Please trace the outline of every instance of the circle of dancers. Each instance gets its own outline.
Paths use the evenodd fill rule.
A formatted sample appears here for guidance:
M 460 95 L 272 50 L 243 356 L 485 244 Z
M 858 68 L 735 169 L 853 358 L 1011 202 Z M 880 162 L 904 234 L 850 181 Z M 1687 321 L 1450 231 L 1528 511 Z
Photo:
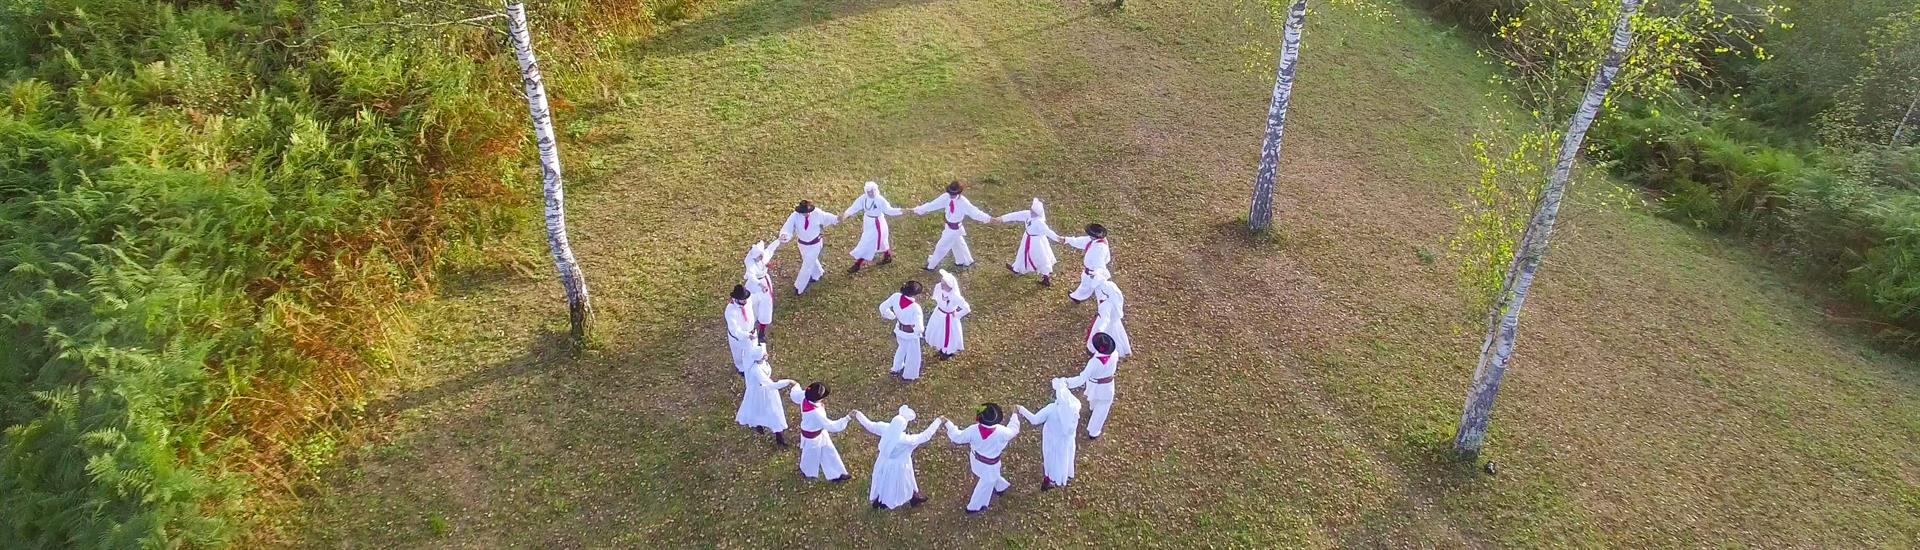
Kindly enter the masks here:
M 955 277 L 939 266 L 950 255 L 956 267 L 970 267 L 975 261 L 967 241 L 966 222 L 1023 224 L 1024 231 L 1006 268 L 1018 275 L 1039 274 L 1038 286 L 1051 287 L 1056 259 L 1051 242 L 1084 251 L 1078 286 L 1068 296 L 1073 303 L 1096 300 L 1096 314 L 1084 336 L 1088 360 L 1077 374 L 1050 379 L 1053 401 L 1036 411 L 1017 405 L 1011 413 L 996 402 L 979 405 L 973 424 L 964 427 L 940 416 L 918 431 L 908 430 L 918 414 L 905 404 L 891 418 L 873 419 L 857 409 L 835 420 L 826 410 L 831 388 L 819 380 L 803 386 L 790 379 L 774 379 L 765 337 L 772 320 L 774 286 L 767 269 L 778 247 L 796 240 L 802 260 L 794 281 L 794 293 L 801 294 L 827 273 L 820 261 L 823 228 L 859 217 L 860 240 L 849 252 L 854 261 L 847 273 L 857 273 L 869 264 L 884 265 L 894 260 L 889 218 L 906 214 L 881 194 L 878 183 L 868 181 L 859 197 L 839 216 L 819 210 L 811 201 L 801 200 L 771 242 L 755 242 L 745 257 L 742 283 L 734 286 L 724 312 L 732 359 L 745 384 L 735 421 L 762 433 L 771 432 L 774 444 L 785 447 L 788 422 L 779 391 L 800 408 L 798 467 L 804 478 L 843 482 L 851 479 L 830 435 L 844 430 L 851 419 L 879 438 L 868 496 L 874 509 L 917 506 L 927 500 L 916 482 L 913 453 L 943 428 L 951 444 L 969 446 L 967 460 L 977 482 L 965 509 L 969 513 L 985 512 L 993 498 L 1011 486 L 1002 473 L 1003 452 L 1021 431 L 1021 420 L 1042 427 L 1043 491 L 1067 486 L 1075 474 L 1076 444 L 1083 406 L 1072 390 L 1082 388 L 1089 415 L 1085 435 L 1098 440 L 1111 410 L 1118 362 L 1132 351 L 1124 324 L 1124 297 L 1107 267 L 1111 257 L 1105 227 L 1088 223 L 1083 236 L 1063 237 L 1050 229 L 1043 203 L 1036 197 L 1028 209 L 991 217 L 964 196 L 964 186 L 955 180 L 936 198 L 911 209 L 915 216 L 941 212 L 945 226 L 925 266 L 939 275 L 923 309 L 923 284 L 910 279 L 878 305 L 879 316 L 891 323 L 897 346 L 889 372 L 907 382 L 921 377 L 923 342 L 945 360 L 965 351 L 964 319 L 973 311 Z

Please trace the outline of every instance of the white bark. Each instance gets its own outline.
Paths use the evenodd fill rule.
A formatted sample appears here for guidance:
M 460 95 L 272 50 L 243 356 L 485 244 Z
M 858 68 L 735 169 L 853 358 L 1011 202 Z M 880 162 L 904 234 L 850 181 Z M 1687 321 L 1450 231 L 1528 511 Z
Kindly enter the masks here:
M 1285 23 L 1277 76 L 1271 97 L 1265 132 L 1251 203 L 1249 218 L 1249 229 L 1256 232 L 1268 230 L 1272 222 L 1272 201 L 1282 138 L 1290 94 L 1293 83 L 1306 7 L 1306 0 L 1293 0 Z
M 1901 143 L 1902 137 L 1908 121 L 1912 119 L 1916 107 L 1920 107 L 1920 96 L 1916 96 L 1897 123 L 1888 145 L 1889 148 L 1898 147 Z
M 506 5 L 509 31 L 522 74 L 525 94 L 534 128 L 543 180 L 545 225 L 549 247 L 568 301 L 570 323 L 574 338 L 584 340 L 591 322 L 592 313 L 588 288 L 581 269 L 571 249 L 566 232 L 563 181 L 555 131 L 541 73 L 533 51 L 523 2 L 507 0 Z
M 1619 71 L 1632 38 L 1630 23 L 1639 7 L 1640 0 L 1622 0 L 1620 15 L 1615 25 L 1609 51 L 1569 125 L 1556 163 L 1543 190 L 1536 210 L 1524 231 L 1499 298 L 1492 311 L 1490 324 L 1454 440 L 1455 451 L 1475 456 L 1481 449 L 1495 397 L 1514 349 L 1520 312 L 1546 252 L 1571 171 L 1587 131 L 1603 103 L 1608 90 Z

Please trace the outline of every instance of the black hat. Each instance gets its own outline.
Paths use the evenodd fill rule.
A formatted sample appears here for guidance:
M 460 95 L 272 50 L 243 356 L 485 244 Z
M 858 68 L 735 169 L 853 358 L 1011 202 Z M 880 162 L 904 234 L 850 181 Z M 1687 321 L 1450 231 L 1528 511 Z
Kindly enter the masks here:
M 830 395 L 830 388 L 823 382 L 813 382 L 805 389 L 805 398 L 809 401 L 818 402 L 824 399 Z
M 964 186 L 960 181 L 954 180 L 949 183 L 946 188 L 946 193 L 956 195 L 962 193 Z
M 1087 235 L 1097 238 L 1105 238 L 1107 235 L 1107 230 L 1103 225 L 1096 223 L 1086 225 L 1085 231 Z
M 810 200 L 801 200 L 795 208 L 796 213 L 806 214 L 812 212 L 815 208 L 813 204 Z
M 1112 336 L 1104 332 L 1095 334 L 1092 338 L 1093 347 L 1099 354 L 1109 354 L 1113 352 L 1116 345 Z
M 976 419 L 979 423 L 987 425 L 998 425 L 1003 419 L 1003 412 L 1000 406 L 995 403 L 990 402 L 983 405 L 980 412 L 976 415 Z
M 742 285 L 736 284 L 731 291 L 730 297 L 735 300 L 747 300 L 750 296 L 749 292 Z
M 909 280 L 901 287 L 900 292 L 903 296 L 914 296 L 918 294 L 922 291 L 922 286 L 918 281 Z

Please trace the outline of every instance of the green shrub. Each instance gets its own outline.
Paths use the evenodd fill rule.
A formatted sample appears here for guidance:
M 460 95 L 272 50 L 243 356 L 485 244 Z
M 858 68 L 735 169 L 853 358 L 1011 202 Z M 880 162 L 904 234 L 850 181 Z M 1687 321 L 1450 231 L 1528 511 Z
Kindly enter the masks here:
M 266 495 L 258 488 L 328 461 L 334 439 L 312 431 L 362 404 L 358 382 L 387 367 L 393 303 L 426 288 L 445 259 L 532 219 L 525 117 L 516 66 L 496 33 L 456 26 L 429 29 L 357 24 L 378 21 L 462 18 L 402 4 L 244 0 L 218 3 L 111 0 L 0 0 L 0 304 L 0 520 L 0 547 L 206 546 L 234 541 Z M 536 31 L 551 67 L 590 62 L 651 28 L 649 2 L 564 0 L 537 5 Z M 566 92 L 598 71 L 568 71 L 554 80 L 557 105 L 565 105 Z

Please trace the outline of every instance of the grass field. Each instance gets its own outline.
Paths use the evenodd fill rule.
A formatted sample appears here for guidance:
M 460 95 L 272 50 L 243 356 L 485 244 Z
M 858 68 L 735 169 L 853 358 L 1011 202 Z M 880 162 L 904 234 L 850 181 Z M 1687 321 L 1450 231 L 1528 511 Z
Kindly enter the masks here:
M 1502 471 L 1493 477 L 1444 458 L 1480 337 L 1446 262 L 1419 252 L 1444 250 L 1457 188 L 1475 177 L 1466 142 L 1490 102 L 1487 66 L 1461 38 L 1396 5 L 1377 16 L 1324 5 L 1310 16 L 1279 185 L 1277 239 L 1250 239 L 1241 230 L 1278 32 L 1258 5 L 1221 0 L 1133 1 L 1122 12 L 1076 0 L 743 0 L 720 3 L 630 55 L 638 84 L 619 99 L 564 114 L 573 236 L 600 311 L 598 345 L 578 358 L 564 351 L 565 311 L 536 235 L 525 236 L 519 264 L 452 274 L 442 296 L 419 308 L 414 371 L 374 407 L 344 458 L 305 500 L 304 544 L 323 547 L 1056 546 L 1895 546 L 1920 545 L 1920 369 L 1868 349 L 1750 253 L 1617 202 L 1627 192 L 1595 179 L 1578 189 L 1527 316 L 1487 449 Z M 748 244 L 771 236 L 797 198 L 843 209 L 866 179 L 879 179 L 895 203 L 919 204 L 954 177 L 975 182 L 974 202 L 998 214 L 1044 197 L 1057 230 L 1099 220 L 1114 229 L 1115 277 L 1127 289 L 1137 356 L 1123 364 L 1109 437 L 1081 445 L 1080 476 L 1068 490 L 1039 493 L 1038 430 L 1022 435 L 1006 455 L 1013 488 L 983 517 L 960 513 L 972 481 L 962 452 L 932 443 L 916 455 L 930 503 L 912 511 L 870 511 L 864 498 L 875 438 L 854 427 L 836 440 L 859 481 L 838 486 L 801 481 L 795 455 L 731 423 L 740 383 L 728 363 L 718 312 Z M 1018 239 L 1017 225 L 977 227 L 970 238 L 982 264 L 960 275 L 973 306 L 969 351 L 908 385 L 884 375 L 894 342 L 872 308 L 905 278 L 931 279 L 917 267 L 938 231 L 932 218 L 896 220 L 901 262 L 846 276 L 853 227 L 828 232 L 828 276 L 805 297 L 780 296 L 773 338 L 775 377 L 832 382 L 831 411 L 889 411 L 907 401 L 928 417 L 964 418 L 979 401 L 1044 405 L 1047 378 L 1075 372 L 1091 305 L 1069 305 L 1066 284 L 1043 290 L 1000 269 Z M 787 289 L 798 257 L 784 249 L 774 279 Z

